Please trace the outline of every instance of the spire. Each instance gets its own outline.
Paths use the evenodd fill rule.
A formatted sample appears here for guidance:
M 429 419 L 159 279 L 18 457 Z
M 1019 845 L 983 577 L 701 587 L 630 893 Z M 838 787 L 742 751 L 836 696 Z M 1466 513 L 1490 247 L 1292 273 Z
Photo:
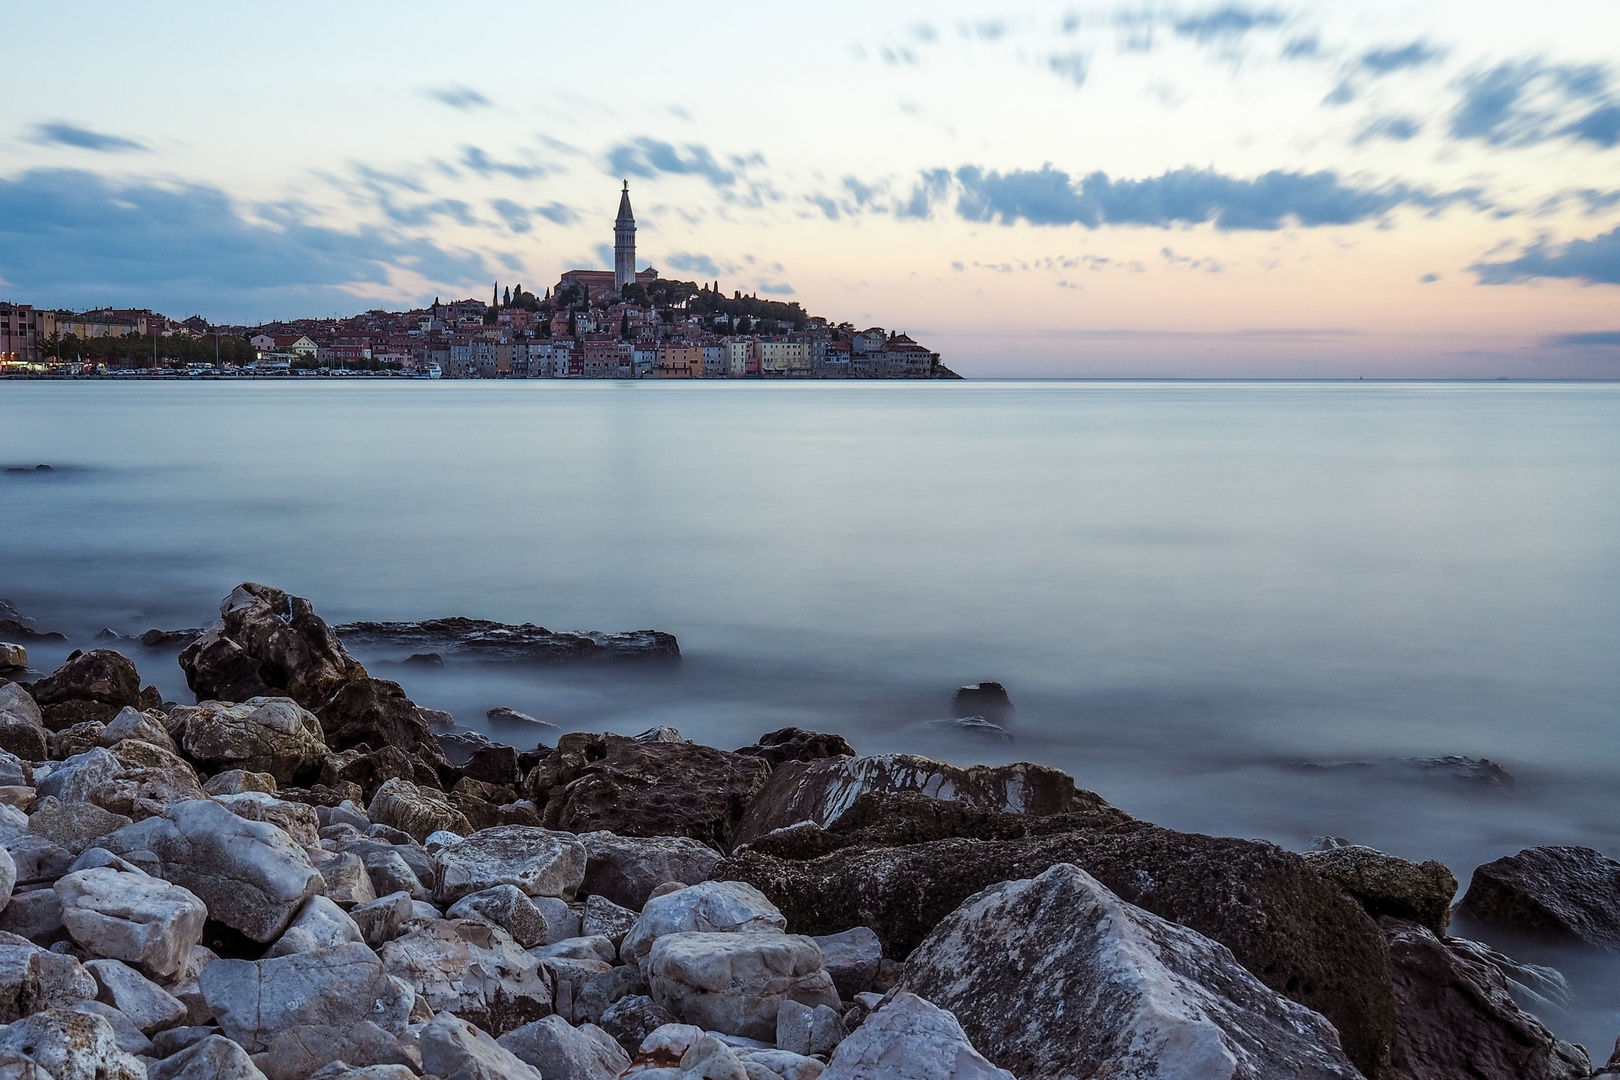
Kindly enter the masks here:
M 624 180 L 616 223 L 623 223 L 628 222 L 633 223 L 634 219 L 628 194 L 628 181 Z

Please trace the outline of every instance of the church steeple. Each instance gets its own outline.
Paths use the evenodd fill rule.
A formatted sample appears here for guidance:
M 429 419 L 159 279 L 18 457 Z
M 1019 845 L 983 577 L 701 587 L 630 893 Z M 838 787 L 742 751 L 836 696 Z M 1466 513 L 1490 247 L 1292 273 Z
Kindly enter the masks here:
M 628 181 L 625 179 L 614 229 L 615 241 L 615 290 L 621 293 L 624 287 L 635 282 L 635 224 L 628 194 Z

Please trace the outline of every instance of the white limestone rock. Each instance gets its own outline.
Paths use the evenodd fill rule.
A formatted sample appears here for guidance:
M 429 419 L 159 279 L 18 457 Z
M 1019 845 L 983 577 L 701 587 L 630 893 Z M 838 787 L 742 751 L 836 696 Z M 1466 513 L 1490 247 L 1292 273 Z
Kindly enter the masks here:
M 207 700 L 195 706 L 180 706 L 172 715 L 173 726 L 185 729 L 181 742 L 187 756 L 201 764 L 209 773 L 237 769 L 270 774 L 280 784 L 292 783 L 299 774 L 318 768 L 327 751 L 319 719 L 288 697 L 255 697 L 238 704 Z
M 897 990 L 887 997 L 881 1007 L 839 1045 L 821 1075 L 822 1080 L 1014 1080 L 1013 1074 L 992 1064 L 976 1050 L 952 1014 L 911 993 Z
M 46 836 L 30 833 L 7 842 L 3 845 L 14 865 L 17 884 L 33 884 L 53 882 L 67 872 L 74 859 L 74 853 Z
M 593 894 L 587 897 L 582 923 L 582 936 L 604 936 L 617 948 L 639 917 L 639 913 L 623 907 L 600 895 Z
M 831 1054 L 845 1034 L 841 1013 L 828 1005 L 819 1005 L 813 1008 L 791 1000 L 782 1001 L 777 1015 L 775 1029 L 775 1042 L 778 1048 L 802 1056 Z
M 736 1048 L 734 1052 L 748 1071 L 750 1080 L 769 1080 L 759 1076 L 755 1069 L 764 1069 L 784 1080 L 817 1080 L 826 1068 L 825 1063 L 817 1058 L 803 1056 L 780 1049 L 764 1049 Z
M 411 1051 L 402 1039 L 365 1020 L 348 1028 L 301 1025 L 277 1034 L 264 1054 L 260 1056 L 260 1067 L 269 1080 L 305 1080 L 330 1062 L 341 1061 L 355 1067 L 369 1067 L 379 1065 L 409 1065 L 413 1063 Z
M 442 847 L 434 857 L 439 870 L 433 887 L 436 901 L 447 904 L 467 895 L 503 884 L 513 885 L 529 896 L 572 897 L 583 879 L 586 862 L 585 847 L 574 835 L 528 826 L 511 826 L 483 829 L 462 841 Z
M 730 1045 L 711 1034 L 706 1034 L 684 1052 L 680 1062 L 681 1076 L 687 1080 L 750 1080 L 746 1067 Z
M 22 938 L 9 934 L 0 934 L 0 1024 L 10 1023 L 27 1014 L 41 1009 L 66 1008 L 79 1001 L 95 999 L 98 985 L 74 957 L 43 949 Z
M 97 1000 L 112 1006 L 131 1020 L 142 1033 L 148 1036 L 157 1031 L 178 1025 L 185 1019 L 187 1010 L 185 1005 L 168 992 L 133 968 L 115 959 L 97 959 L 84 962 L 84 969 L 95 979 L 98 989 Z
M 559 958 L 577 960 L 593 960 L 611 965 L 616 957 L 616 950 L 610 940 L 602 935 L 576 937 L 531 949 L 529 953 L 539 959 Z
M 770 1041 L 775 1036 L 777 1011 L 789 999 L 808 1006 L 827 1005 L 835 1008 L 839 1001 L 831 980 L 823 969 L 819 949 L 809 937 L 772 932 L 712 933 L 684 932 L 659 936 L 651 948 L 647 968 L 651 999 L 681 1019 L 709 1030 Z
M 411 987 L 435 1013 L 451 1012 L 498 1036 L 552 1012 L 550 986 L 540 971 L 540 962 L 526 953 L 501 928 L 471 920 L 435 920 L 406 935 L 383 945 L 379 952 L 387 971 Z
M 67 1011 L 100 1017 L 106 1021 L 113 1030 L 116 1043 L 121 1051 L 138 1057 L 151 1054 L 152 1043 L 139 1029 L 133 1021 L 116 1008 L 98 1000 L 88 1000 L 75 1003 Z
M 173 976 L 184 965 L 193 946 L 200 943 L 208 911 L 203 902 L 189 890 L 160 879 L 101 866 L 68 874 L 56 882 L 53 888 L 62 905 L 62 921 L 72 939 L 94 957 L 124 961 L 141 967 L 148 974 L 162 978 Z
M 349 916 L 359 929 L 366 944 L 376 948 L 407 933 L 414 918 L 413 903 L 408 893 L 401 891 L 380 898 L 367 904 L 357 906 L 349 911 Z
M 377 956 L 363 944 L 351 943 L 312 953 L 299 953 L 257 961 L 217 959 L 203 968 L 199 982 L 207 1005 L 228 1037 L 252 1053 L 266 1049 L 279 1033 L 298 1024 L 345 1028 L 366 1020 L 391 1033 L 403 1031 L 415 997 L 391 977 Z
M 312 864 L 321 875 L 324 885 L 324 894 L 341 906 L 350 907 L 371 902 L 377 898 L 377 893 L 372 879 L 361 857 L 351 852 L 332 853 L 316 847 L 306 848 Z
M 63 803 L 85 802 L 123 770 L 123 766 L 109 749 L 97 746 L 81 754 L 74 755 L 59 763 L 47 774 L 37 779 L 35 787 L 39 798 L 52 797 Z
M 0 1051 L 11 1051 L 21 1055 L 56 1080 L 147 1080 L 147 1071 L 137 1059 L 119 1048 L 113 1028 L 104 1017 L 65 1009 L 51 1008 L 22 1019 L 0 1030 Z
M 221 1035 L 210 1035 L 175 1054 L 150 1066 L 146 1073 L 148 1080 L 266 1080 L 265 1076 L 242 1047 Z
M 301 847 L 310 848 L 319 844 L 317 815 L 313 806 L 277 799 L 274 795 L 262 792 L 250 791 L 234 794 L 216 795 L 214 799 L 238 816 L 248 820 L 268 822 L 282 829 Z
M 424 1072 L 449 1080 L 543 1080 L 541 1072 L 521 1060 L 485 1032 L 450 1013 L 442 1012 L 422 1030 L 419 1038 Z
M 545 942 L 550 935 L 550 925 L 532 900 L 515 885 L 502 884 L 463 896 L 446 910 L 447 918 L 476 919 L 494 924 L 507 931 L 517 943 L 525 948 L 531 948 Z
M 622 837 L 610 832 L 598 831 L 579 835 L 586 849 L 587 865 L 582 890 L 590 894 L 601 896 L 625 908 L 639 912 L 656 886 L 672 881 L 693 885 L 705 881 L 722 857 L 717 851 L 690 837 Z
M 320 893 L 325 883 L 302 849 L 278 826 L 240 818 L 215 800 L 203 799 L 172 806 L 162 818 L 148 818 L 102 838 L 102 845 L 118 854 L 151 850 L 161 861 L 161 876 L 197 895 L 207 907 L 209 917 L 266 944 L 278 937 L 309 898 Z
M 738 933 L 785 932 L 786 918 L 757 888 L 745 883 L 733 881 L 710 881 L 656 896 L 648 900 L 636 922 L 626 934 L 620 946 L 620 955 L 627 962 L 637 962 L 648 955 L 656 939 L 666 934 L 686 932 L 713 933 Z
M 367 850 L 363 856 L 364 865 L 371 881 L 373 890 L 379 896 L 403 890 L 416 900 L 427 900 L 430 895 L 417 872 L 407 861 L 404 853 L 390 847 Z M 432 866 L 430 862 L 427 867 L 431 878 Z
M 874 931 L 862 925 L 836 934 L 814 937 L 823 955 L 823 963 L 843 999 L 852 1000 L 859 994 L 870 990 L 883 958 L 881 942 Z
M 130 706 L 124 706 L 114 718 L 103 729 L 98 741 L 99 745 L 109 749 L 125 739 L 145 742 L 162 748 L 172 753 L 178 753 L 179 749 L 169 734 L 164 721 L 157 716 Z
M 573 1027 L 560 1016 L 551 1015 L 500 1036 L 497 1042 L 521 1060 L 537 1069 L 546 1080 L 612 1080 L 630 1065 L 631 1058 L 606 1032 L 592 1024 Z
M 269 958 L 304 952 L 317 952 L 350 943 L 365 943 L 362 931 L 355 921 L 334 902 L 326 896 L 316 896 L 309 899 L 288 928 L 265 955 Z
M 972 896 L 936 926 L 907 960 L 902 987 L 953 1013 L 976 1047 L 992 1060 L 1029 1080 L 1103 1074 L 1125 1080 L 1177 1077 L 1224 1080 L 1357 1080 L 1361 1077 L 1342 1052 L 1336 1030 L 1322 1016 L 1269 990 L 1236 962 L 1224 946 L 1126 903 L 1077 866 L 1059 863 L 1034 879 L 1002 883 Z
M 412 782 L 397 777 L 387 781 L 379 787 L 367 809 L 367 816 L 374 823 L 386 825 L 406 833 L 419 843 L 424 843 L 429 836 L 440 831 L 451 831 L 463 836 L 474 832 L 465 816 L 443 799 L 442 792 L 429 793 Z

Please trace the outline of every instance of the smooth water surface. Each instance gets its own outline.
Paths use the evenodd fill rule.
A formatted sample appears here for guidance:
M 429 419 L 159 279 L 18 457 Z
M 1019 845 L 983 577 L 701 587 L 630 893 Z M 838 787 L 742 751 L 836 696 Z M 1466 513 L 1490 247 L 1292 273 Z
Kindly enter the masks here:
M 726 747 L 788 723 L 844 732 L 862 752 L 910 748 L 965 763 L 1026 758 L 1060 766 L 1129 812 L 1176 828 L 1271 839 L 1298 850 L 1325 833 L 1449 864 L 1465 884 L 1474 865 L 1535 843 L 1581 843 L 1620 855 L 1614 778 L 1620 771 L 1620 385 L 1598 384 L 322 382 L 0 383 L 0 466 L 54 465 L 50 473 L 0 473 L 0 592 L 41 623 L 76 635 L 205 624 L 232 585 L 256 579 L 311 598 L 328 621 L 465 615 L 568 629 L 660 628 L 679 635 L 685 659 L 677 668 L 394 668 L 360 655 L 423 702 L 479 727 L 485 708 L 505 704 L 575 729 L 638 731 L 661 722 Z M 1019 709 L 1011 748 L 926 735 L 915 724 L 947 714 L 952 688 L 977 679 L 1003 680 Z M 1392 766 L 1320 770 L 1317 764 L 1455 755 L 1496 760 L 1517 780 L 1511 791 Z M 1602 1058 L 1620 1023 L 1600 992 L 1568 1027 Z M 183 701 L 184 680 L 169 653 L 136 655 L 146 677 Z M 1620 984 L 1605 961 L 1584 982 Z M 66 651 L 34 650 L 43 668 Z

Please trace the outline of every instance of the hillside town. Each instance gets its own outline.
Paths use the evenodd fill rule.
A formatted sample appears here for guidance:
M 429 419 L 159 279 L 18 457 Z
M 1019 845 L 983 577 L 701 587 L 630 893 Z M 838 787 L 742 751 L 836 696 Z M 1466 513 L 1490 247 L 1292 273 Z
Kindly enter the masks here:
M 583 378 L 606 379 L 790 378 L 958 379 L 937 354 L 903 333 L 810 316 L 799 304 L 722 291 L 719 283 L 666 280 L 655 268 L 635 269 L 635 225 L 626 181 L 615 223 L 615 269 L 570 269 L 539 295 L 519 284 L 495 285 L 489 300 L 459 299 L 405 311 L 372 310 L 350 318 L 300 319 L 250 326 L 214 325 L 197 315 L 179 322 L 147 309 L 104 309 L 82 312 L 46 310 L 20 303 L 0 303 L 0 377 L 371 376 L 465 379 Z

